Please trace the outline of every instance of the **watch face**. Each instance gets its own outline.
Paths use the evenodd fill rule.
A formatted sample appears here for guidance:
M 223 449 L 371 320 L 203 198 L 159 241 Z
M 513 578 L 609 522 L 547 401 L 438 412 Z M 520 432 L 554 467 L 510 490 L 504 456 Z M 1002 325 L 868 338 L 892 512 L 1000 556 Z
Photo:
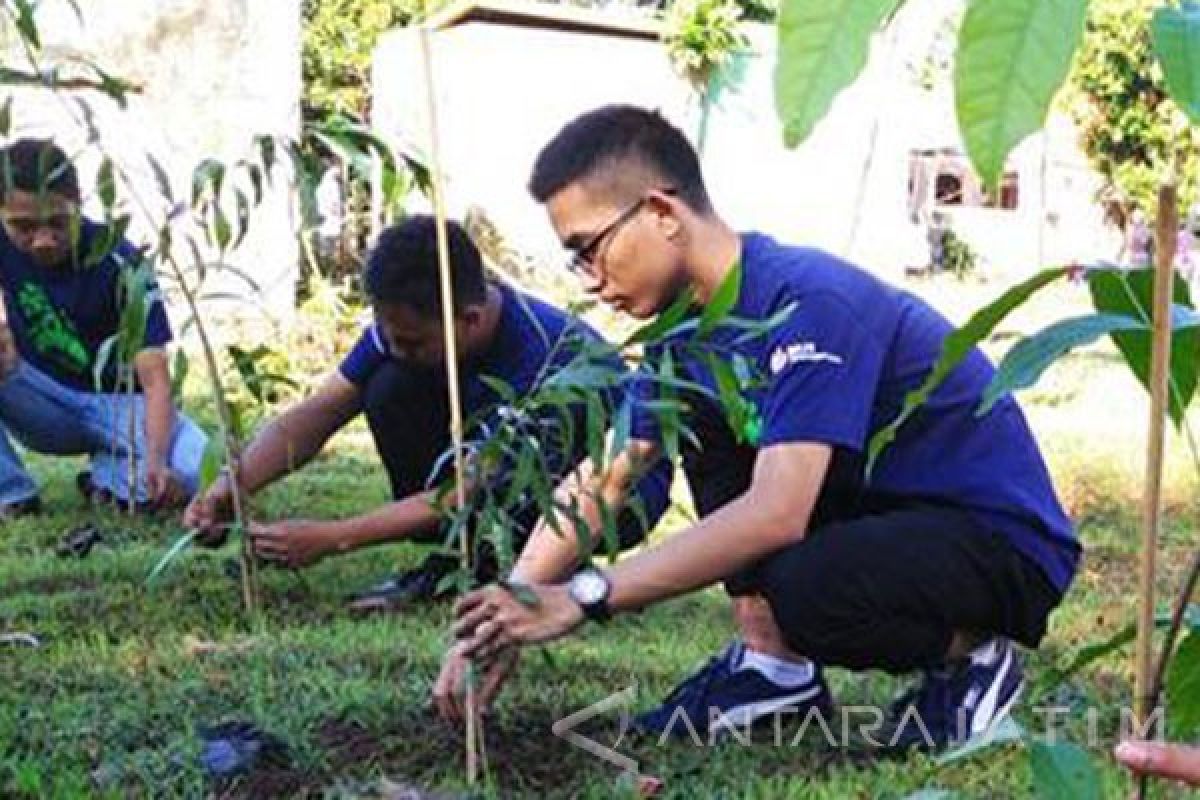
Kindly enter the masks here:
M 571 582 L 571 593 L 579 603 L 586 606 L 598 603 L 604 600 L 608 589 L 608 584 L 605 578 L 597 571 L 591 570 L 576 574 Z

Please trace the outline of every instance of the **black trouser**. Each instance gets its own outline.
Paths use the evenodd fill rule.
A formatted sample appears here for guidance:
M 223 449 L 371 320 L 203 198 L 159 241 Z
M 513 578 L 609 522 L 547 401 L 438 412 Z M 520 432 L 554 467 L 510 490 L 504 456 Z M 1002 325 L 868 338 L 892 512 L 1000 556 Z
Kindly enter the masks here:
M 393 498 L 399 500 L 425 490 L 451 474 L 453 463 L 447 460 L 436 476 L 430 475 L 440 457 L 451 448 L 448 401 L 444 379 L 431 372 L 415 369 L 396 363 L 389 363 L 376 370 L 364 389 L 364 409 L 377 451 L 389 478 Z M 514 552 L 519 553 L 538 519 L 540 510 L 535 503 L 531 502 L 509 512 L 516 523 L 512 531 Z M 618 547 L 623 550 L 640 543 L 646 534 L 635 513 L 625 512 L 618 517 L 617 533 Z M 584 454 L 582 435 L 587 428 L 581 424 L 575 426 L 581 440 L 573 443 L 571 457 L 565 461 L 570 466 L 577 464 Z M 441 544 L 444 540 L 444 531 L 439 528 L 414 537 L 415 541 L 427 544 Z M 477 563 L 494 565 L 494 558 L 482 542 Z
M 730 594 L 759 593 L 766 599 L 789 647 L 821 664 L 860 670 L 875 668 L 897 673 L 935 666 L 943 662 L 954 633 L 1004 636 L 1035 648 L 1046 631 L 1047 618 L 1062 598 L 1039 567 L 967 511 L 930 502 L 866 496 L 856 484 L 856 464 L 841 453 L 835 460 L 815 510 L 808 535 L 726 582 Z

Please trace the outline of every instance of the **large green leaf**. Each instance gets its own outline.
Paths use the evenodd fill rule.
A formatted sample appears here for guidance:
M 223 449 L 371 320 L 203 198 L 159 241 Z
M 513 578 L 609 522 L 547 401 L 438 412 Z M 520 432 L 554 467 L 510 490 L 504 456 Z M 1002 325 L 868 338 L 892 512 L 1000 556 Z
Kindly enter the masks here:
M 900 5 L 901 0 L 783 0 L 778 15 L 778 59 L 775 71 L 775 107 L 784 128 L 784 142 L 789 147 L 795 147 L 806 139 L 816 124 L 828 111 L 836 94 L 855 80 L 865 65 L 871 36 Z
M 963 139 L 976 171 L 989 187 L 998 185 L 1007 155 L 1027 136 L 1043 126 L 1051 101 L 1068 74 L 1072 57 L 1081 40 L 1088 0 L 971 0 L 959 34 L 955 71 L 956 112 Z
M 1156 9 L 1151 24 L 1153 46 L 1156 55 L 1163 68 L 1166 85 L 1172 97 L 1195 125 L 1200 125 L 1200 4 L 1194 0 L 1184 0 L 1181 8 L 1166 6 Z
M 708 335 L 726 318 L 736 305 L 740 292 L 742 269 L 740 259 L 730 270 L 704 308 L 696 335 L 702 338 Z
M 999 365 L 995 374 L 984 392 L 977 414 L 981 416 L 989 412 L 996 402 L 1008 393 L 1032 386 L 1049 366 L 1070 351 L 1116 331 L 1146 330 L 1146 324 L 1140 320 L 1121 314 L 1098 313 L 1061 320 L 1030 336 L 1023 338 L 1009 350 Z
M 1068 742 L 1046 743 L 1034 741 L 1030 746 L 1030 764 L 1036 796 L 1045 800 L 1099 800 L 1101 793 L 1099 777 L 1086 752 L 1077 746 Z
M 1150 330 L 1154 272 L 1150 269 L 1127 271 L 1104 269 L 1089 271 L 1088 280 L 1094 305 L 1098 311 L 1131 316 L 1146 323 L 1147 330 L 1113 334 L 1113 341 L 1140 382 L 1149 389 L 1152 337 Z M 1184 413 L 1196 390 L 1198 377 L 1197 356 L 1200 351 L 1200 329 L 1177 326 L 1172 338 L 1172 349 L 1170 365 L 1170 415 L 1177 427 L 1182 425 Z M 1173 304 L 1191 309 L 1192 305 L 1186 281 L 1174 280 Z M 1181 321 L 1176 308 L 1176 322 Z
M 1172 736 L 1190 742 L 1200 735 L 1200 629 L 1193 629 L 1179 646 L 1171 662 L 1166 682 L 1167 718 Z
M 1025 730 L 1010 716 L 1006 716 L 996 724 L 991 726 L 981 735 L 972 737 L 961 745 L 938 757 L 936 761 L 938 766 L 944 766 L 951 763 L 974 757 L 980 753 L 993 747 L 1022 740 L 1026 734 Z
M 959 363 L 977 344 L 989 336 L 1006 316 L 1025 302 L 1037 291 L 1066 273 L 1067 267 L 1058 267 L 1045 270 L 1008 290 L 996 300 L 976 312 L 964 326 L 953 332 L 944 341 L 941 354 L 924 382 L 917 388 L 906 395 L 901 411 L 891 422 L 873 435 L 868 446 L 867 473 L 871 471 L 879 456 L 894 439 L 901 426 L 926 402 L 933 392 Z

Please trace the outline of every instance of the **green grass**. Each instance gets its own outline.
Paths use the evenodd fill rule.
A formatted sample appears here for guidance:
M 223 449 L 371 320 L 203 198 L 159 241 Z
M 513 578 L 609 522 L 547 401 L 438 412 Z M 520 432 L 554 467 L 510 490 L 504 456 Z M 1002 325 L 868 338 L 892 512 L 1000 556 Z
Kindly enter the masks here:
M 429 688 L 440 664 L 450 609 L 436 606 L 401 616 L 354 618 L 343 612 L 345 595 L 421 558 L 418 548 L 394 545 L 328 560 L 302 573 L 264 572 L 262 617 L 248 621 L 240 610 L 238 584 L 227 572 L 237 550 L 188 552 L 151 588 L 145 578 L 180 531 L 174 519 L 131 519 L 105 511 L 94 516 L 107 538 L 86 560 L 59 560 L 53 547 L 67 529 L 93 518 L 74 494 L 72 475 L 82 462 L 30 458 L 43 483 L 50 512 L 38 518 L 0 525 L 0 631 L 26 631 L 42 639 L 41 648 L 0 644 L 0 797 L 378 797 L 380 779 L 451 791 L 464 790 L 463 735 L 430 711 Z M 622 794 L 618 771 L 551 734 L 554 721 L 635 683 L 639 707 L 649 706 L 732 634 L 723 595 L 711 590 L 615 621 L 544 651 L 529 652 L 487 726 L 491 787 L 501 796 L 606 798 Z M 1033 683 L 1084 645 L 1121 630 L 1133 617 L 1144 415 L 1138 390 L 1102 346 L 1070 358 L 1023 399 L 1047 452 L 1057 483 L 1089 549 L 1085 565 L 1040 651 L 1027 659 Z M 1032 792 L 1026 759 L 1016 746 L 941 768 L 923 755 L 899 761 L 876 758 L 861 748 L 832 749 L 813 734 L 796 743 L 792 726 L 776 747 L 769 730 L 749 746 L 734 742 L 702 747 L 626 739 L 619 748 L 638 760 L 642 771 L 665 780 L 665 797 L 901 798 L 926 786 L 957 790 L 962 797 L 1028 797 Z M 255 506 L 262 516 L 336 517 L 376 505 L 386 498 L 386 484 L 360 426 L 337 440 L 329 456 L 265 493 Z M 1126 650 L 1084 670 L 1053 696 L 1076 707 L 1065 728 L 1067 739 L 1084 741 L 1083 706 L 1099 709 L 1101 743 L 1089 750 L 1104 779 L 1104 797 L 1130 796 L 1131 784 L 1107 757 L 1121 707 L 1129 705 L 1131 658 Z M 230 719 L 249 719 L 291 744 L 291 765 L 258 771 L 232 784 L 212 785 L 197 769 L 198 729 Z M 1166 490 L 1170 516 L 1164 536 L 1162 598 L 1166 599 L 1196 542 L 1196 482 L 1176 438 Z M 831 682 L 843 705 L 884 704 L 905 682 L 888 676 L 830 671 Z M 589 727 L 606 744 L 617 734 L 616 713 Z M 1026 706 L 1018 718 L 1035 728 L 1039 721 Z
M 463 788 L 462 734 L 430 712 L 428 689 L 437 670 L 449 613 L 443 606 L 401 616 L 355 619 L 342 612 L 342 597 L 395 566 L 415 563 L 420 551 L 398 545 L 329 560 L 303 573 L 265 572 L 263 618 L 251 623 L 240 612 L 237 584 L 226 572 L 235 550 L 188 553 L 152 588 L 145 577 L 179 530 L 171 520 L 136 520 L 105 512 L 96 517 L 109 539 L 86 560 L 60 560 L 52 549 L 61 532 L 85 519 L 70 482 L 75 464 L 33 459 L 55 512 L 0 528 L 0 629 L 35 633 L 45 644 L 36 650 L 8 644 L 0 653 L 0 794 L 35 797 L 150 796 L 372 796 L 381 776 L 426 787 Z M 618 620 L 553 648 L 550 660 L 530 652 L 488 726 L 491 772 L 501 796 L 611 797 L 617 789 L 617 772 L 551 734 L 553 721 L 636 682 L 639 706 L 649 705 L 732 633 L 721 593 L 709 592 Z M 669 797 L 902 797 L 928 784 L 959 790 L 967 797 L 1022 797 L 1030 794 L 1026 762 L 1014 749 L 940 769 L 923 756 L 894 762 L 825 746 L 816 728 L 798 744 L 792 727 L 776 747 L 769 729 L 753 744 L 659 746 L 654 740 L 622 743 L 644 771 L 664 779 Z M 1136 515 L 1129 509 L 1098 508 L 1083 521 L 1083 534 L 1092 546 L 1087 567 L 1054 624 L 1044 651 L 1029 658 L 1034 677 L 1082 644 L 1121 627 L 1132 613 Z M 348 445 L 265 495 L 259 507 L 267 515 L 334 516 L 381 501 L 386 493 L 379 471 L 357 446 Z M 292 745 L 292 768 L 259 771 L 235 784 L 213 787 L 195 767 L 198 728 L 232 718 L 250 718 Z M 1128 659 L 1117 657 L 1088 670 L 1070 685 L 1072 696 L 1101 708 L 1104 737 L 1112 739 L 1117 709 L 1129 698 Z M 883 704 L 903 683 L 882 674 L 857 675 L 834 670 L 830 676 L 843 705 Z M 1167 535 L 1165 583 L 1176 577 L 1191 539 L 1181 529 Z M 1100 748 L 1093 753 L 1113 797 L 1129 788 Z M 610 742 L 617 728 L 615 713 L 600 726 L 599 740 Z M 1082 736 L 1082 718 L 1068 728 Z M 204 642 L 223 649 L 204 653 Z

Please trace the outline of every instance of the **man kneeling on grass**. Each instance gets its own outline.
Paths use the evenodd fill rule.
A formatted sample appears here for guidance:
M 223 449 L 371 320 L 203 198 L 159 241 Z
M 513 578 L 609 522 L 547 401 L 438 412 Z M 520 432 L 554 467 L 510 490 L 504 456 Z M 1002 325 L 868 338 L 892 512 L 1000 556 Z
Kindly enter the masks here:
M 338 368 L 315 393 L 268 423 L 243 452 L 239 472 L 247 492 L 254 492 L 312 460 L 333 434 L 364 411 L 379 456 L 390 480 L 394 502 L 369 512 L 339 520 L 318 521 L 295 519 L 251 526 L 250 533 L 259 557 L 292 567 L 306 566 L 325 556 L 374 544 L 407 540 L 439 545 L 444 540 L 436 486 L 446 474 L 444 453 L 451 447 L 440 290 L 434 220 L 415 215 L 383 232 L 368 258 L 363 283 L 376 317 Z M 507 423 L 495 381 L 505 383 L 517 396 L 528 393 L 578 353 L 580 339 L 600 340 L 582 321 L 513 288 L 486 280 L 480 253 L 461 226 L 449 222 L 448 231 L 463 413 L 465 420 L 483 412 L 488 419 L 467 437 L 486 435 L 484 429 Z M 359 597 L 353 607 L 359 611 L 394 608 L 448 594 L 442 580 L 457 569 L 457 557 L 435 552 L 418 568 L 395 577 Z M 624 513 L 617 522 L 617 543 L 624 548 L 639 542 L 665 509 L 669 479 L 665 467 L 644 476 L 636 489 L 644 514 Z M 231 487 L 223 477 L 188 507 L 183 521 L 216 542 L 230 511 Z M 584 457 L 584 424 L 575 424 L 570 436 L 541 438 L 556 481 Z M 520 544 L 538 517 L 535 504 L 509 510 L 518 521 L 515 539 Z M 494 576 L 494 557 L 484 551 L 475 561 L 478 581 Z M 607 361 L 614 370 L 624 369 L 615 354 Z
M 681 133 L 656 113 L 624 106 L 599 109 L 571 122 L 541 151 L 530 184 L 590 292 L 637 317 L 651 317 L 689 289 L 704 301 L 740 269 L 735 317 L 766 320 L 792 309 L 766 337 L 748 339 L 737 325 L 719 328 L 700 345 L 755 370 L 759 379 L 742 388 L 756 422 L 734 432 L 719 407 L 705 396 L 692 397 L 683 421 L 697 433 L 700 447 L 685 450 L 683 463 L 702 521 L 607 570 L 584 569 L 562 585 L 548 585 L 576 548 L 544 523 L 536 528 L 507 585 L 528 583 L 534 596 L 497 586 L 471 593 L 458 605 L 457 643 L 434 695 L 444 714 L 460 714 L 454 663 L 468 657 L 485 663 L 489 695 L 504 678 L 510 647 L 563 637 L 586 619 L 599 621 L 722 581 L 732 598 L 741 638 L 678 687 L 661 706 L 636 720 L 643 731 L 707 734 L 784 710 L 803 716 L 831 705 L 822 666 L 924 673 L 920 684 L 896 703 L 886 741 L 897 746 L 944 746 L 985 730 L 1012 708 L 1023 682 L 1015 641 L 1036 648 L 1075 571 L 1081 550 L 1018 405 L 1007 396 L 985 415 L 975 414 L 994 369 L 978 350 L 971 352 L 904 427 L 867 476 L 863 459 L 871 434 L 896 416 L 906 395 L 927 377 L 952 326 L 923 302 L 828 254 L 729 229 L 711 206 L 694 151 Z M 632 473 L 661 449 L 653 416 L 638 414 L 629 448 L 576 499 L 601 496 L 615 509 Z M 674 353 L 678 372 L 713 389 L 716 381 L 703 360 L 680 346 L 684 332 L 658 346 Z
M 133 394 L 118 390 L 116 357 L 98 365 L 104 342 L 118 332 L 123 309 L 122 277 L 141 266 L 139 251 L 104 227 L 80 216 L 81 195 L 75 167 L 58 147 L 49 141 L 23 139 L 0 152 L 0 284 L 4 297 L 5 319 L 0 319 L 0 520 L 41 510 L 38 488 L 10 441 L 10 435 L 35 452 L 57 455 L 90 455 L 90 470 L 77 478 L 79 488 L 90 500 L 114 499 L 123 506 L 130 501 L 131 458 L 135 502 L 158 507 L 180 503 L 194 492 L 206 442 L 205 433 L 173 407 L 165 347 L 171 339 L 169 323 L 156 287 L 149 282 L 145 337 L 132 365 L 136 381 Z

